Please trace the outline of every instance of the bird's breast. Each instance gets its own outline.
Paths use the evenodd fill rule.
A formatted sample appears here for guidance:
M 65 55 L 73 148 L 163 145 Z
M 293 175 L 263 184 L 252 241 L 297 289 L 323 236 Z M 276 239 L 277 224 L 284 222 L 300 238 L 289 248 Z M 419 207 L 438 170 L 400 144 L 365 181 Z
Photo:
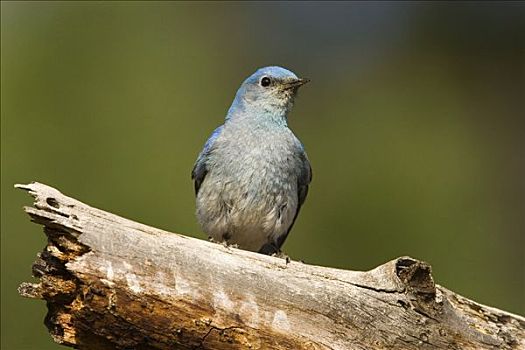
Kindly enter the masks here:
M 198 194 L 198 218 L 210 236 L 221 238 L 225 231 L 231 235 L 231 241 L 253 250 L 257 250 L 272 237 L 286 233 L 292 222 L 298 206 L 297 187 L 297 179 L 300 166 L 300 153 L 292 133 L 285 132 L 247 132 L 243 131 L 225 135 L 224 139 L 218 139 L 208 164 L 208 173 Z
M 234 176 L 247 176 L 255 178 L 277 178 L 290 176 L 296 164 L 295 159 L 296 157 L 292 142 L 286 135 L 282 135 L 275 133 L 263 133 L 260 135 L 249 135 L 249 137 L 240 137 L 230 150 L 226 150 L 225 158 L 227 158 L 224 164 L 228 164 L 235 173 Z
M 244 198 L 249 198 L 253 201 L 257 198 L 279 195 L 296 189 L 297 170 L 299 166 L 299 158 L 294 135 L 288 130 L 253 130 L 231 130 L 231 135 L 225 134 L 223 140 L 219 140 L 218 147 L 214 150 L 213 161 L 210 168 L 210 174 L 216 181 L 220 181 L 226 190 L 233 196 Z

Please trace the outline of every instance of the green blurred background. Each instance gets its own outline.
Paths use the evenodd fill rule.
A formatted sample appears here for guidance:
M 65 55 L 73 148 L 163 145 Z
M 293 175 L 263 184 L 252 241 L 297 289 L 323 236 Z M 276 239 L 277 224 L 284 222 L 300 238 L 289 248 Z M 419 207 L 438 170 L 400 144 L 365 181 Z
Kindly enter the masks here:
M 29 222 L 21 207 L 32 202 L 24 192 L 13 189 L 13 184 L 41 181 L 89 204 L 162 229 L 204 238 L 194 218 L 194 197 L 190 174 L 194 160 L 211 131 L 220 124 L 241 81 L 258 67 L 278 63 L 313 81 L 302 89 L 289 123 L 306 146 L 315 173 L 310 193 L 298 221 L 284 248 L 291 257 L 316 264 L 364 271 L 403 254 L 430 261 L 437 282 L 468 297 L 516 313 L 525 314 L 525 142 L 525 6 L 524 2 L 414 3 L 281 3 L 1 2 L 1 312 L 2 349 L 57 349 L 42 323 L 46 311 L 45 302 L 20 298 L 15 290 L 20 282 L 30 280 L 31 264 L 46 242 L 41 228 Z

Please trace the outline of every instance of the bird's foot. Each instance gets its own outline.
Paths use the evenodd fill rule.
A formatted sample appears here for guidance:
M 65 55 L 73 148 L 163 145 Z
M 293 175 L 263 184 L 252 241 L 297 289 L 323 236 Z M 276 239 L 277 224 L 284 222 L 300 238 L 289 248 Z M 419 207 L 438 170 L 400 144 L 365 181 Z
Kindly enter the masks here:
M 271 255 L 271 256 L 284 259 L 286 263 L 287 264 L 291 262 L 291 258 L 286 254 L 282 251 L 280 250 L 272 254 Z
M 262 254 L 268 255 L 274 257 L 282 258 L 286 260 L 286 264 L 287 264 L 291 261 L 290 257 L 283 252 L 275 245 L 271 243 L 268 243 L 264 245 L 263 246 L 258 252 Z
M 212 237 L 208 237 L 208 241 L 214 243 L 220 244 L 227 248 L 238 248 L 238 245 L 234 243 L 232 244 L 229 243 L 225 240 L 220 240 L 222 241 L 216 240 Z
M 226 241 L 222 241 L 221 243 L 224 247 L 229 248 L 239 248 L 238 244 L 234 243 L 231 244 Z

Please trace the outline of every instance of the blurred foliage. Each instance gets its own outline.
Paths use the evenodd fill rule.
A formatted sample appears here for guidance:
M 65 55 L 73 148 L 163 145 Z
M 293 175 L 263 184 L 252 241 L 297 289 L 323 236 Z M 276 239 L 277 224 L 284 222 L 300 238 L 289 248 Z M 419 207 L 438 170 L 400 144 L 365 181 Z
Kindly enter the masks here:
M 46 310 L 44 302 L 21 299 L 15 290 L 20 282 L 28 280 L 35 255 L 45 244 L 45 236 L 20 209 L 32 200 L 12 185 L 34 180 L 43 182 L 89 204 L 159 228 L 204 238 L 194 218 L 193 188 L 189 176 L 195 158 L 211 131 L 220 124 L 240 82 L 260 66 L 280 64 L 313 81 L 303 88 L 290 119 L 291 126 L 306 146 L 315 173 L 310 193 L 298 221 L 284 248 L 289 255 L 311 263 L 353 269 L 368 269 L 400 255 L 410 255 L 431 262 L 437 282 L 478 301 L 521 314 L 525 313 L 525 237 L 525 149 L 524 145 L 525 57 L 525 6 L 522 2 L 416 3 L 309 3 L 55 2 L 1 2 L 1 253 L 2 349 L 57 349 L 42 323 Z

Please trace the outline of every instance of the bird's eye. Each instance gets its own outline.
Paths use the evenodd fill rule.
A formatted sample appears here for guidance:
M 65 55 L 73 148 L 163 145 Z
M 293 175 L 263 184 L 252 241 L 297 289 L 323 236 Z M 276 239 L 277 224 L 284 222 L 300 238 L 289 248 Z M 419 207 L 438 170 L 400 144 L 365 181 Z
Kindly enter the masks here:
M 270 78 L 265 76 L 261 79 L 260 84 L 263 87 L 268 87 L 271 83 L 271 82 Z

